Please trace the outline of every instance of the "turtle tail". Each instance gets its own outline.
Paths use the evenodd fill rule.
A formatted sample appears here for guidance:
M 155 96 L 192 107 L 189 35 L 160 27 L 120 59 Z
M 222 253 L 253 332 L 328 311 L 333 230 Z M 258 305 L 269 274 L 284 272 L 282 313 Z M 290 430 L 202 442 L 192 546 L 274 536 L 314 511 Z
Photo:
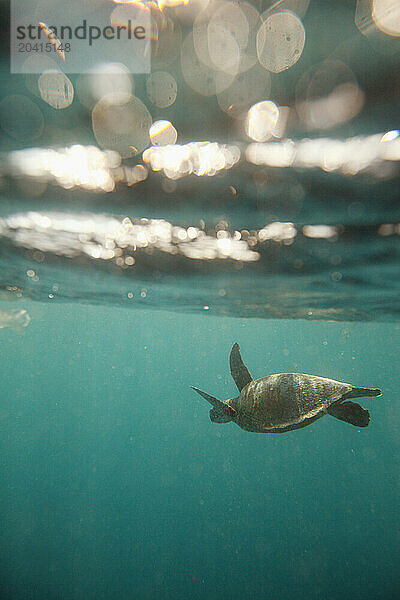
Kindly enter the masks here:
M 378 388 L 369 388 L 357 387 L 353 387 L 350 391 L 345 394 L 343 399 L 355 398 L 362 397 L 377 397 L 382 395 L 382 391 Z

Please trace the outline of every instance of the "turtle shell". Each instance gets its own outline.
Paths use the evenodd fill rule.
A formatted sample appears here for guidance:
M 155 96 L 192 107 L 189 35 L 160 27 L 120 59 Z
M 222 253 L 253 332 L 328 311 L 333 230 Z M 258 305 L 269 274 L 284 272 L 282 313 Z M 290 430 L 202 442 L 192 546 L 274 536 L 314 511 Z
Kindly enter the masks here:
M 228 403 L 237 411 L 235 420 L 239 426 L 250 431 L 273 432 L 285 431 L 302 427 L 324 415 L 328 407 L 352 389 L 352 385 L 312 375 L 297 373 L 283 373 L 271 375 L 252 381 L 243 388 L 238 398 L 233 399 Z

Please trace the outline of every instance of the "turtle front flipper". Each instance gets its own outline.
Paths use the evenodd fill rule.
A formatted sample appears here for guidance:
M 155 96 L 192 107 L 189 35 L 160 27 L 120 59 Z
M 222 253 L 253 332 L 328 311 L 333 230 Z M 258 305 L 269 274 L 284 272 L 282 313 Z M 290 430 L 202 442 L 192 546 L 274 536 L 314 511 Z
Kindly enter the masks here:
M 240 393 L 244 387 L 253 380 L 249 372 L 242 359 L 238 343 L 235 343 L 232 348 L 229 360 L 230 364 L 230 368 L 231 374 L 238 388 Z
M 370 422 L 370 415 L 369 411 L 365 409 L 358 404 L 350 401 L 346 402 L 336 403 L 330 406 L 327 410 L 328 413 L 338 419 L 351 424 L 357 427 L 367 427 Z

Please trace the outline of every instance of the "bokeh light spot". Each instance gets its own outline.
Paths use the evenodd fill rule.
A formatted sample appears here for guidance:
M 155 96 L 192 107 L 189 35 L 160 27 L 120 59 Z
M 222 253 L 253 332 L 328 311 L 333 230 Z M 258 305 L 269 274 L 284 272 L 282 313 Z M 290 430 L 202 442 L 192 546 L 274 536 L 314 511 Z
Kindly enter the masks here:
M 132 156 L 133 151 L 129 149 L 134 147 L 138 153 L 149 145 L 150 141 L 148 132 L 152 122 L 151 115 L 143 103 L 137 97 L 121 94 L 119 104 L 115 93 L 110 96 L 105 96 L 97 103 L 92 112 L 92 117 L 93 131 L 97 141 L 102 148 L 114 150 L 118 151 L 122 157 Z
M 149 76 L 146 83 L 146 88 L 147 94 L 151 102 L 160 108 L 165 108 L 170 106 L 175 102 L 177 94 L 177 84 L 175 79 L 170 73 L 162 71 L 156 71 Z
M 172 123 L 166 120 L 160 120 L 155 122 L 154 122 L 150 128 L 149 132 L 151 143 L 158 146 L 171 145 L 175 144 L 177 139 L 177 132 L 175 128 Z
M 245 128 L 247 136 L 258 142 L 263 142 L 269 139 L 273 134 L 278 122 L 279 116 L 279 109 L 276 104 L 270 101 L 262 101 L 252 106 L 248 112 Z
M 50 70 L 41 74 L 38 81 L 38 85 L 42 99 L 51 106 L 56 109 L 64 109 L 68 107 L 72 104 L 74 97 L 74 88 L 69 78 L 65 74 L 60 71 L 54 70 Z
M 0 103 L 0 127 L 10 136 L 19 141 L 30 141 L 37 138 L 42 134 L 44 125 L 44 119 L 41 110 L 35 103 L 25 96 L 21 95 L 8 95 Z
M 387 35 L 396 36 L 400 36 L 400 4 L 399 0 L 373 0 L 372 5 L 372 16 L 375 23 L 380 30 Z
M 341 61 L 330 59 L 314 66 L 305 73 L 298 83 L 296 89 L 296 108 L 299 116 L 309 129 L 327 129 L 350 120 L 360 112 L 364 102 L 364 96 L 351 69 Z
M 305 42 L 305 30 L 299 17 L 290 11 L 282 11 L 270 14 L 262 24 L 257 34 L 257 53 L 260 64 L 265 68 L 271 72 L 278 73 L 291 67 L 298 61 L 302 53 Z
M 118 99 L 123 94 L 130 96 L 134 91 L 134 83 L 133 78 L 127 67 L 121 63 L 104 63 L 87 73 L 79 77 L 77 84 L 79 99 L 87 108 L 92 109 L 95 104 L 104 96 L 108 96 L 108 102 L 110 103 L 111 94 L 115 94 Z
M 215 70 L 209 64 L 207 65 L 200 61 L 194 47 L 193 37 L 190 32 L 185 39 L 182 46 L 181 56 L 182 74 L 187 84 L 197 93 L 206 96 L 213 96 L 229 87 L 235 78 L 236 73 L 228 73 Z
M 232 83 L 228 88 L 217 95 L 218 101 L 220 108 L 234 118 L 244 118 L 250 106 L 263 98 L 268 97 L 271 89 L 271 79 L 269 73 L 258 64 L 246 72 L 238 74 Z

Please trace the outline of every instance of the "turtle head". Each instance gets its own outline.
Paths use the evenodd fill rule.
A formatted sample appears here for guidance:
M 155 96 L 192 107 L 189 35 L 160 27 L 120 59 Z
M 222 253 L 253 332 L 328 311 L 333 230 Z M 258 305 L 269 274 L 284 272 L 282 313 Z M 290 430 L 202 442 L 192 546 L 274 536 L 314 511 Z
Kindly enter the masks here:
M 226 402 L 224 402 L 198 389 L 199 388 L 191 387 L 195 391 L 205 399 L 212 405 L 209 415 L 212 422 L 217 423 L 226 423 L 234 420 L 235 412 L 233 408 Z
M 228 412 L 225 408 L 225 407 L 221 409 L 220 407 L 215 406 L 209 411 L 210 420 L 215 423 L 226 423 L 232 421 L 233 417 L 230 407 L 227 404 L 226 406 L 229 410 Z

